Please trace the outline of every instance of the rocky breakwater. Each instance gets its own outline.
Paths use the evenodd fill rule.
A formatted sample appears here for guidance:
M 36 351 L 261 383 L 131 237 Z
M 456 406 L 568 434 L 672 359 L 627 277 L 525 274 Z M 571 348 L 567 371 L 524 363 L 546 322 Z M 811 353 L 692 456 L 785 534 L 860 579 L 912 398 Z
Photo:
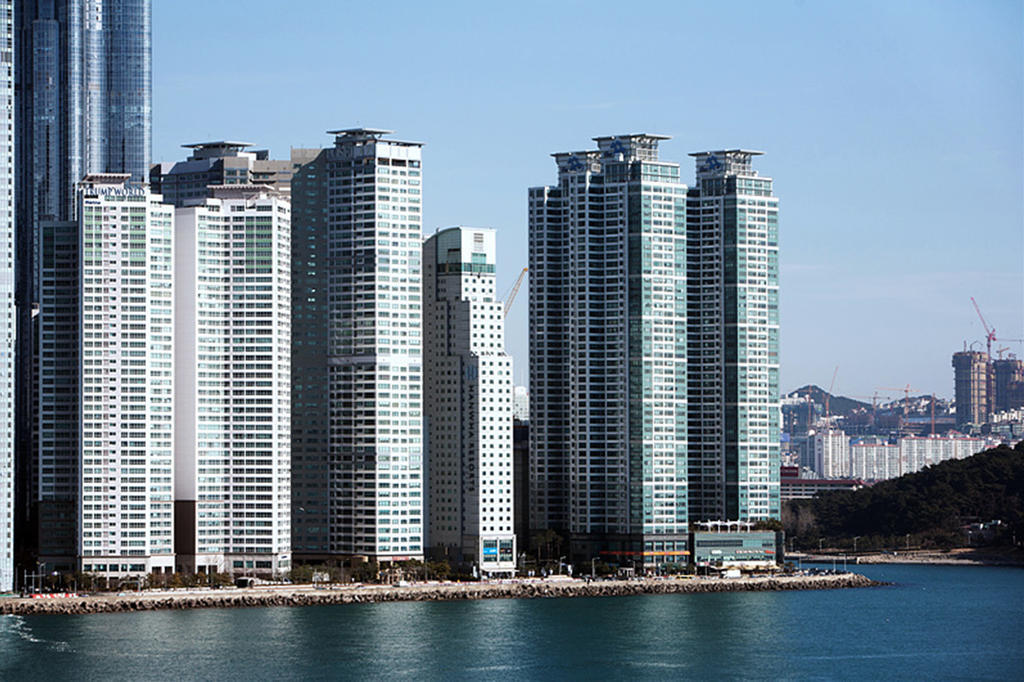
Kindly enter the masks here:
M 185 593 L 143 593 L 120 596 L 94 596 L 51 599 L 0 599 L 0 614 L 36 615 L 41 614 L 87 614 L 206 608 L 300 606 L 409 601 L 431 601 L 518 598 L 594 597 L 663 594 L 828 589 L 867 587 L 881 584 L 861 575 L 848 573 L 832 575 L 723 579 L 653 579 L 601 581 L 587 582 L 583 580 L 545 580 L 473 583 L 430 583 L 405 586 L 348 586 L 336 589 L 314 589 L 307 587 L 280 589 L 263 588 Z

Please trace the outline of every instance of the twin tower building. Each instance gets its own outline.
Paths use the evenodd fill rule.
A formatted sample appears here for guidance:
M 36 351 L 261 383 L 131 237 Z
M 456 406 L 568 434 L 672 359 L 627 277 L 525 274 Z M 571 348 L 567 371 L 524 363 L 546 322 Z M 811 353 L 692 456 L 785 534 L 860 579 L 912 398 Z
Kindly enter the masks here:
M 128 174 L 92 173 L 78 183 L 72 219 L 38 221 L 33 418 L 30 513 L 35 559 L 50 571 L 84 571 L 115 579 L 146 573 L 211 572 L 282 575 L 297 561 L 394 562 L 438 556 L 492 575 L 512 572 L 529 539 L 515 536 L 512 360 L 505 350 L 505 307 L 496 294 L 496 231 L 455 226 L 423 238 L 421 144 L 390 139 L 388 130 L 334 130 L 335 144 L 327 149 L 294 149 L 289 160 L 274 160 L 238 141 L 195 144 L 187 161 L 153 166 L 145 183 Z M 685 560 L 690 521 L 779 517 L 778 269 L 777 198 L 750 165 L 757 152 L 730 150 L 695 154 L 698 181 L 690 188 L 681 181 L 679 165 L 658 159 L 659 135 L 597 137 L 597 149 L 556 155 L 558 183 L 529 190 L 530 346 L 529 527 L 557 530 L 571 541 L 571 556 L 647 565 Z

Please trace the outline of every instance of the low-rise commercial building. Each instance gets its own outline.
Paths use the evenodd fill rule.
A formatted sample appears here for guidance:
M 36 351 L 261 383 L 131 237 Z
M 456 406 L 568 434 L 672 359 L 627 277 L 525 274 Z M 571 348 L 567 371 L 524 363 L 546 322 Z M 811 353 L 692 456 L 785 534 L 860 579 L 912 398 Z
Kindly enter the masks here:
M 784 534 L 780 531 L 760 531 L 748 530 L 739 530 L 740 526 L 736 523 L 724 522 L 713 522 L 705 524 L 697 524 L 707 529 L 690 532 L 690 541 L 693 563 L 698 567 L 769 568 L 784 562 Z
M 864 480 L 844 478 L 838 479 L 803 478 L 799 476 L 800 471 L 798 467 L 781 467 L 781 492 L 783 501 L 799 499 L 809 499 L 814 497 L 819 493 L 837 490 L 855 490 L 866 486 Z

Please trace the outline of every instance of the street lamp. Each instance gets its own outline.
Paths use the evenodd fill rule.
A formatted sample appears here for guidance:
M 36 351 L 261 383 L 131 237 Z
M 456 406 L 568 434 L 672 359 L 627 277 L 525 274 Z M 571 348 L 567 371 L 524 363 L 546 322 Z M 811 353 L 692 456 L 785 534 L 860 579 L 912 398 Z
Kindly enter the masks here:
M 857 540 L 858 540 L 860 536 L 855 536 L 853 540 L 853 546 L 854 550 L 853 550 L 856 555 L 857 552 Z
M 821 538 L 819 538 L 819 552 L 823 551 L 822 550 L 822 547 L 823 539 Z

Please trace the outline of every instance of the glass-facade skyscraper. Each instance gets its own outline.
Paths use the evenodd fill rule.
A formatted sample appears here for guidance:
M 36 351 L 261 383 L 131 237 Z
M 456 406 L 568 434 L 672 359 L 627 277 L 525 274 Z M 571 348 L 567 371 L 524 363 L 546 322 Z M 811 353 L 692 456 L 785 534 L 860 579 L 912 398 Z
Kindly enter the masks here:
M 772 179 L 758 175 L 750 161 L 761 152 L 736 149 L 695 153 L 697 183 L 689 191 L 687 240 L 688 252 L 690 516 L 699 521 L 715 519 L 750 521 L 780 517 L 780 451 L 778 217 L 778 200 L 773 194 Z
M 688 531 L 686 365 L 686 186 L 681 182 L 679 164 L 659 160 L 658 144 L 665 136 L 640 134 L 594 138 L 599 149 L 557 154 L 558 184 L 529 189 L 530 291 L 530 528 L 558 530 L 569 535 L 573 556 L 587 560 L 599 554 L 618 563 L 685 562 Z
M 17 307 L 17 508 L 15 526 L 25 534 L 20 545 L 34 547 L 38 539 L 28 538 L 27 530 L 46 534 L 49 522 L 35 524 L 46 513 L 33 514 L 37 504 L 56 504 L 60 510 L 76 504 L 67 498 L 66 479 L 77 479 L 77 463 L 66 461 L 40 462 L 36 410 L 40 389 L 36 380 L 40 332 L 53 321 L 32 315 L 39 302 L 44 225 L 75 221 L 76 186 L 88 173 L 128 173 L 130 183 L 143 183 L 147 179 L 151 153 L 151 0 L 26 0 L 14 4 L 14 61 L 16 172 L 15 212 L 17 221 L 15 302 Z M 70 487 L 77 496 L 77 484 Z

